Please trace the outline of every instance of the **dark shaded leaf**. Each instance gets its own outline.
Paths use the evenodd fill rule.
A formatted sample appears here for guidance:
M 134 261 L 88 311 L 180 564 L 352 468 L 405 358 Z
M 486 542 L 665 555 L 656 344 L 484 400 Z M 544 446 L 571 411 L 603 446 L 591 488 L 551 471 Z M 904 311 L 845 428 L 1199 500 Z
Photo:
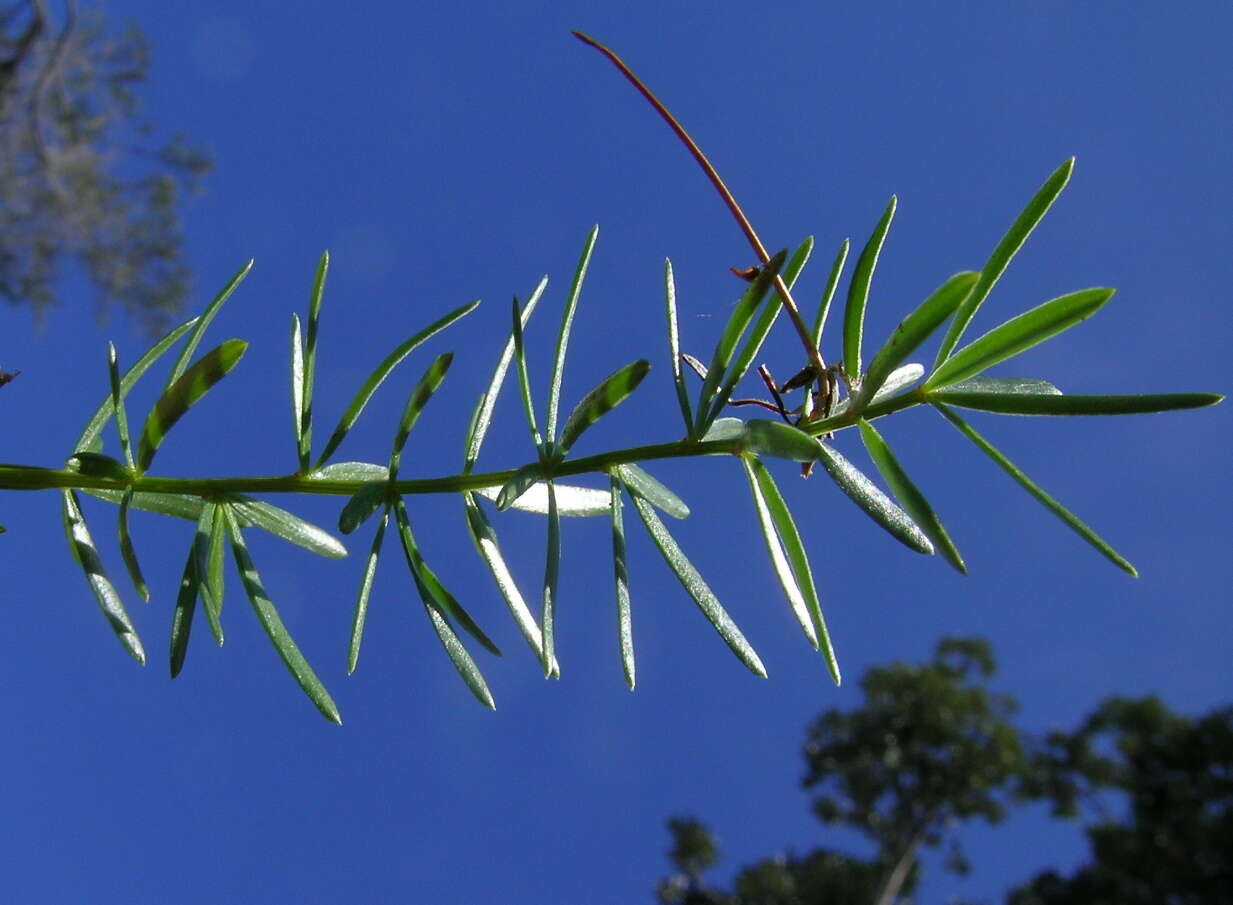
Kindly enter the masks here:
M 564 456 L 582 433 L 630 396 L 637 388 L 650 370 L 650 364 L 645 360 L 639 360 L 613 373 L 579 402 L 568 418 L 562 430 L 560 439 L 554 448 L 555 455 Z
M 690 513 L 688 506 L 673 492 L 638 465 L 628 463 L 615 467 L 617 475 L 628 489 L 672 517 L 679 519 L 687 518 Z
M 410 433 L 427 403 L 439 388 L 450 368 L 453 358 L 453 353 L 443 353 L 434 360 L 408 398 L 396 432 L 389 467 L 389 482 L 396 482 L 402 452 Z
M 629 577 L 623 521 L 621 483 L 615 475 L 610 475 L 610 483 L 613 543 L 613 554 L 617 607 L 619 641 L 623 670 L 628 688 L 634 690 L 636 674 L 632 632 L 632 614 L 629 587 Z
M 560 396 L 563 382 L 564 365 L 574 316 L 580 294 L 599 231 L 599 225 L 595 225 L 589 234 L 580 257 L 563 313 L 561 326 L 558 335 L 550 384 L 546 424 L 546 438 L 549 445 L 555 444 Z
M 385 533 L 389 521 L 390 507 L 386 505 L 378 525 L 366 564 L 357 600 L 348 654 L 348 674 L 353 674 L 357 666 L 368 611 L 369 601 Z
M 386 503 L 390 491 L 388 482 L 377 482 L 365 485 L 350 498 L 340 514 L 338 526 L 341 533 L 350 534 L 371 517 L 376 510 Z

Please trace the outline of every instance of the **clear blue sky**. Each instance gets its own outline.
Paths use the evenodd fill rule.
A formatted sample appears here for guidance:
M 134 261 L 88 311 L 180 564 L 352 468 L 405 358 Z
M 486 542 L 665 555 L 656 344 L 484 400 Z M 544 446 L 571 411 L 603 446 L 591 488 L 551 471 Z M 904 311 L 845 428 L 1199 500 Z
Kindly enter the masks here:
M 199 306 L 250 256 L 257 266 L 212 333 L 253 342 L 239 370 L 170 437 L 156 468 L 166 475 L 280 474 L 295 469 L 286 381 L 290 311 L 304 310 L 317 255 L 332 250 L 319 375 L 320 435 L 386 350 L 447 310 L 481 297 L 481 309 L 411 361 L 342 449 L 343 458 L 383 462 L 406 391 L 436 352 L 456 350 L 455 368 L 414 435 L 403 473 L 429 476 L 457 469 L 464 425 L 508 326 L 508 301 L 551 273 L 550 297 L 528 336 L 541 391 L 559 307 L 587 229 L 603 230 L 574 332 L 566 405 L 615 368 L 643 356 L 657 365 L 638 397 L 584 439 L 578 453 L 680 436 L 662 328 L 662 259 L 675 262 L 685 348 L 705 354 L 740 288 L 727 267 L 753 263 L 740 235 L 691 161 L 613 69 L 567 33 L 578 27 L 617 47 L 693 130 L 775 248 L 818 237 L 802 297 L 816 301 L 831 255 L 846 235 L 862 243 L 893 192 L 901 204 L 873 289 L 868 328 L 874 343 L 951 272 L 979 267 L 1014 215 L 1061 160 L 1079 158 L 1072 185 L 994 293 L 976 330 L 1067 291 L 1106 284 L 1121 291 L 1099 317 L 999 373 L 1049 378 L 1069 392 L 1229 391 L 1233 332 L 1231 6 L 1213 1 L 1175 10 L 1147 3 L 917 4 L 472 4 L 463 11 L 418 5 L 242 2 L 182 6 L 112 1 L 108 16 L 137 19 L 154 42 L 151 118 L 210 145 L 219 167 L 186 222 Z M 848 683 L 836 690 L 795 626 L 768 567 L 744 479 L 735 462 L 713 460 L 655 468 L 694 508 L 677 536 L 766 660 L 770 681 L 751 678 L 708 627 L 643 536 L 630 540 L 639 689 L 625 691 L 618 656 L 606 523 L 567 524 L 560 627 L 564 681 L 546 683 L 471 548 L 457 500 L 414 502 L 427 558 L 507 653 L 481 660 L 499 705 L 493 714 L 475 704 L 438 647 L 404 568 L 391 554 L 378 576 L 360 670 L 345 677 L 346 641 L 369 528 L 340 564 L 254 538 L 254 554 L 280 611 L 344 711 L 343 729 L 323 722 L 290 680 L 231 578 L 224 649 L 198 632 L 181 679 L 166 679 L 166 637 L 189 527 L 138 515 L 133 526 L 156 597 L 147 608 L 128 600 L 152 657 L 143 671 L 114 642 L 63 543 L 56 496 L 3 496 L 0 695 L 9 727 L 4 746 L 6 887 L 13 901 L 239 903 L 430 902 L 647 903 L 666 868 L 664 818 L 692 812 L 715 828 L 727 857 L 719 875 L 778 850 L 848 842 L 821 830 L 799 788 L 803 729 L 824 708 L 854 706 L 864 669 L 897 658 L 920 660 L 947 633 L 991 638 L 1002 664 L 997 686 L 1020 697 L 1026 726 L 1068 727 L 1107 694 L 1156 694 L 1188 713 L 1228 700 L 1230 686 L 1230 410 L 1083 422 L 972 417 L 977 426 L 1138 565 L 1139 581 L 1112 569 L 937 418 L 911 412 L 884 430 L 948 524 L 971 566 L 968 578 L 902 550 L 821 478 L 781 477 L 807 538 Z M 4 460 L 57 465 L 105 389 L 105 339 L 130 362 L 143 346 L 136 326 L 117 317 L 99 325 L 89 296 L 78 287 L 40 329 L 23 309 L 0 310 L 0 362 L 24 374 L 4 391 Z M 997 829 L 964 831 L 975 872 L 958 880 L 930 866 L 920 901 L 999 900 L 1002 890 L 1050 864 L 1067 870 L 1084 856 L 1082 836 L 1027 814 Z M 527 593 L 542 576 L 542 523 L 512 514 L 497 524 Z M 514 395 L 507 395 L 483 462 L 496 469 L 532 458 Z M 799 365 L 790 336 L 766 351 L 781 377 Z M 340 504 L 325 500 L 298 509 L 329 526 Z M 838 447 L 865 462 L 853 436 Z M 98 534 L 111 510 L 91 507 Z

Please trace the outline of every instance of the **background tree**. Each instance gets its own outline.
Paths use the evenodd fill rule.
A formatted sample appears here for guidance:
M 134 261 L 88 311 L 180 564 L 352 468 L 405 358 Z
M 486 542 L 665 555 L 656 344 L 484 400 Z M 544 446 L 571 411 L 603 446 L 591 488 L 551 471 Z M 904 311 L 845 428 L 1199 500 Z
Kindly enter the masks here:
M 102 304 L 117 303 L 152 331 L 162 328 L 181 307 L 190 287 L 191 270 L 182 260 L 183 239 L 179 213 L 184 192 L 195 190 L 211 165 L 209 158 L 179 135 L 160 143 L 151 124 L 140 116 L 138 91 L 149 75 L 149 45 L 137 25 L 113 35 L 99 13 L 82 13 L 76 0 L 67 0 L 58 22 L 45 0 L 0 3 L 0 296 L 14 304 L 30 303 L 40 315 L 56 301 L 56 290 L 67 260 L 75 258 L 83 267 Z
M 1092 822 L 1086 830 L 1091 844 L 1091 861 L 1066 878 L 1049 869 L 1009 895 L 1009 905 L 1149 905 L 1210 905 L 1233 902 L 1233 706 L 1193 719 L 1170 712 L 1157 697 L 1135 700 L 1112 698 L 1101 705 L 1074 734 L 1052 733 L 1034 768 L 1034 791 L 1053 799 L 1058 816 L 1086 815 Z M 1108 800 L 1111 792 L 1124 794 L 1126 806 Z
M 1002 819 L 1017 787 L 1025 780 L 1028 762 L 1019 732 L 1009 721 L 1017 708 L 1012 697 L 991 692 L 986 684 L 997 668 L 989 643 L 978 639 L 945 639 L 939 643 L 932 661 L 920 667 L 901 663 L 869 670 L 861 681 L 865 706 L 851 712 L 828 711 L 810 728 L 804 752 L 808 769 L 803 785 L 816 793 L 813 810 L 825 823 L 845 825 L 868 837 L 877 849 L 873 858 L 864 859 L 826 849 L 769 859 L 744 870 L 735 881 L 735 900 L 700 884 L 667 881 L 660 886 L 661 902 L 692 900 L 671 897 L 672 892 L 706 892 L 710 897 L 691 901 L 756 903 L 770 905 L 891 903 L 912 892 L 918 879 L 918 857 L 922 847 L 948 846 L 947 867 L 959 873 L 968 868 L 955 832 L 961 823 L 977 816 L 995 823 Z M 668 825 L 676 840 L 672 859 L 683 874 L 690 876 L 677 853 L 692 849 L 679 823 Z M 695 824 L 688 829 L 694 839 L 706 830 Z

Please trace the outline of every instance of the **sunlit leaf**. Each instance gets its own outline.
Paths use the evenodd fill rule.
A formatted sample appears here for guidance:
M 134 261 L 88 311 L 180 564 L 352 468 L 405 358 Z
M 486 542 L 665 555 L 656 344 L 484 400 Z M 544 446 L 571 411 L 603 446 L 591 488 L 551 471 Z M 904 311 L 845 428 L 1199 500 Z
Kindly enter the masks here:
M 730 417 L 716 419 L 708 429 L 705 435 L 701 438 L 704 442 L 709 441 L 724 441 L 738 438 L 744 433 L 745 423 L 742 419 Z
M 350 534 L 365 522 L 386 502 L 390 492 L 388 482 L 378 482 L 365 485 L 350 498 L 340 514 L 338 526 L 341 533 Z
M 197 557 L 196 570 L 200 582 L 199 589 L 214 639 L 220 647 L 224 642 L 224 635 L 221 623 L 225 588 L 224 580 L 225 550 L 225 521 L 218 504 L 211 502 L 203 506 L 195 536 L 194 551 Z
M 309 473 L 305 477 L 311 480 L 352 482 L 361 481 L 367 482 L 388 480 L 389 473 L 387 466 L 373 463 L 357 462 L 339 462 Z
M 901 365 L 955 310 L 971 290 L 980 275 L 972 272 L 961 272 L 951 277 L 900 323 L 872 361 L 861 385 L 859 397 L 863 402 L 872 398 L 893 371 Z
M 283 623 L 273 603 L 269 599 L 230 505 L 223 506 L 216 517 L 225 518 L 236 564 L 247 594 L 262 625 L 284 663 L 304 692 L 327 719 L 341 726 L 341 716 L 330 694 L 304 657 Z
M 758 455 L 765 455 L 800 462 L 811 462 L 819 458 L 819 440 L 784 422 L 759 419 L 752 419 L 745 423 L 742 445 L 746 451 Z
M 847 495 L 878 524 L 894 537 L 915 551 L 930 555 L 935 552 L 928 538 L 906 513 L 892 502 L 871 480 L 839 453 L 825 443 L 819 443 L 821 461 L 828 474 L 840 488 Z
M 300 321 L 297 314 L 292 313 L 293 324 L 291 340 L 291 389 L 294 427 L 296 444 L 298 454 L 303 445 L 304 431 L 304 360 Z M 301 471 L 305 467 L 301 464 Z
M 274 505 L 245 496 L 236 494 L 227 496 L 228 507 L 238 518 L 314 553 L 330 558 L 343 558 L 348 554 L 344 545 L 326 531 Z
M 1008 232 L 996 246 L 984 268 L 980 272 L 980 279 L 964 303 L 960 306 L 940 346 L 935 362 L 935 370 L 951 355 L 970 322 L 1014 257 L 1065 187 L 1074 168 L 1073 156 L 1060 166 L 1049 178 L 1012 225 Z
M 623 521 L 622 484 L 615 475 L 610 475 L 610 484 L 613 542 L 613 554 L 617 607 L 619 643 L 624 674 L 628 688 L 634 690 L 636 674 L 632 630 L 632 615 L 629 588 L 629 577 Z
M 112 405 L 115 415 L 118 433 L 122 450 L 128 467 L 131 471 L 135 466 L 127 419 L 126 408 L 123 401 L 117 354 L 114 343 L 108 342 L 109 358 L 109 377 Z
M 512 316 L 512 329 L 515 359 L 517 364 L 520 390 L 524 410 L 535 447 L 541 456 L 546 455 L 546 447 L 537 425 L 526 357 L 525 344 L 522 329 L 522 317 L 518 301 L 515 297 L 513 301 Z
M 872 280 L 884 242 L 897 208 L 897 197 L 892 196 L 884 213 L 858 259 L 849 287 L 844 322 L 844 368 L 852 378 L 860 377 L 862 371 L 862 345 L 865 313 Z
M 82 566 L 89 584 L 114 633 L 133 658 L 144 665 L 145 657 L 143 646 L 116 590 L 106 573 L 81 510 L 79 500 L 74 490 L 64 490 L 62 512 L 66 533 L 74 559 Z
M 562 456 L 571 448 L 581 434 L 605 415 L 628 398 L 637 388 L 650 370 L 650 364 L 645 360 L 639 360 L 619 370 L 608 377 L 579 402 L 568 418 L 562 430 L 560 439 L 553 449 L 556 454 Z
M 1054 299 L 1000 325 L 955 353 L 928 378 L 925 385 L 927 390 L 933 390 L 966 380 L 1001 362 L 1009 359 L 1067 330 L 1095 314 L 1114 296 L 1115 289 L 1088 289 Z
M 966 566 L 957 548 L 933 508 L 916 485 L 908 476 L 879 432 L 867 421 L 862 420 L 858 422 L 864 444 L 879 471 L 899 502 L 934 545 L 957 571 L 966 575 Z
M 615 471 L 625 485 L 631 491 L 674 518 L 681 519 L 687 518 L 690 513 L 688 506 L 672 491 L 639 466 L 632 463 L 627 463 L 616 467 Z
M 681 367 L 681 358 L 676 299 L 676 290 L 671 260 L 665 260 L 665 286 L 669 347 L 674 384 L 686 431 L 691 434 L 694 429 L 692 410 Z
M 348 674 L 354 673 L 357 666 L 368 611 L 369 601 L 385 533 L 389 521 L 390 507 L 386 506 L 380 519 L 366 563 L 365 569 L 357 599 L 348 654 Z
M 1118 553 L 1092 529 L 1044 490 L 959 416 L 945 405 L 935 404 L 935 408 L 969 439 L 1036 499 L 1114 564 L 1134 577 L 1138 577 L 1137 571 L 1132 564 Z
M 605 516 L 609 514 L 609 495 L 603 491 L 579 486 L 554 483 L 558 512 L 561 517 L 590 517 Z M 548 509 L 547 482 L 537 481 L 520 494 L 507 508 L 546 516 Z M 500 494 L 500 487 L 478 488 L 474 493 L 496 503 Z
M 772 562 L 799 623 L 816 650 L 820 649 L 825 657 L 833 680 L 837 685 L 841 683 L 841 674 L 824 616 L 805 547 L 787 504 L 769 471 L 757 458 L 743 456 L 742 461 L 746 469 Z
M 811 334 L 812 341 L 816 349 L 820 347 L 821 341 L 834 295 L 836 291 L 850 248 L 850 240 L 845 238 L 836 255 L 823 292 Z
M 473 414 L 464 446 L 466 450 L 463 473 L 470 473 L 477 460 L 491 422 L 492 414 L 509 366 L 514 354 L 515 337 L 511 334 L 504 347 L 487 390 L 480 400 Z M 548 278 L 544 277 L 533 292 L 521 312 L 520 326 L 525 329 L 547 286 Z
M 556 608 L 558 597 L 560 559 L 561 553 L 560 520 L 557 510 L 553 484 L 550 480 L 547 485 L 548 502 L 546 560 L 543 590 L 543 613 L 542 620 L 543 642 L 543 655 L 542 660 L 547 678 L 554 676 L 554 666 L 559 666 L 555 651 L 555 634 Z
M 343 441 L 362 413 L 375 392 L 395 368 L 417 347 L 475 309 L 480 303 L 475 301 L 456 309 L 425 328 L 400 345 L 382 361 L 364 383 L 344 412 L 314 467 L 314 472 L 323 471 L 322 467 Z
M 503 511 L 510 508 L 517 500 L 533 486 L 543 479 L 543 469 L 537 462 L 518 468 L 497 495 L 496 504 L 498 508 Z
M 251 258 L 229 281 L 214 299 L 199 318 L 194 319 L 195 328 L 181 352 L 169 376 L 165 389 L 169 389 L 186 371 L 206 331 L 225 303 L 247 276 L 255 263 Z
M 230 340 L 208 353 L 193 365 L 163 393 L 148 417 L 140 440 L 137 465 L 140 472 L 145 472 L 169 431 L 187 411 L 203 398 L 213 387 L 235 367 L 246 351 L 248 344 L 241 340 Z
M 581 290 L 600 228 L 596 225 L 592 229 L 587 239 L 577 267 L 563 313 L 561 326 L 559 330 L 550 385 L 546 423 L 546 438 L 549 445 L 555 444 L 558 417 L 559 403 L 563 380 L 564 366 L 573 320 Z
M 143 355 L 125 374 L 120 383 L 120 396 L 124 397 L 144 374 L 186 333 L 199 322 L 199 318 L 193 318 L 173 329 Z M 100 435 L 107 421 L 112 416 L 114 409 L 110 393 L 92 416 L 74 448 L 79 451 L 97 451 L 101 446 Z
M 301 473 L 309 470 L 312 433 L 312 419 L 317 343 L 321 307 L 330 260 L 329 252 L 325 251 L 322 255 L 317 269 L 311 294 L 303 363 L 301 402 L 298 437 L 298 452 Z
M 735 655 L 756 675 L 766 679 L 767 674 L 760 659 L 704 580 L 673 538 L 650 504 L 639 495 L 633 493 L 632 498 L 641 519 L 653 541 L 680 582 Z

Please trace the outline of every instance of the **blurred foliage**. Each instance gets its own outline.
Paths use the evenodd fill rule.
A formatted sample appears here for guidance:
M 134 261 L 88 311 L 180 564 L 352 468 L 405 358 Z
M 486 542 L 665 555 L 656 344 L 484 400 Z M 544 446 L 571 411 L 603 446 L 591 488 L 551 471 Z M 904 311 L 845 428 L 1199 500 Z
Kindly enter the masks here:
M 151 332 L 161 331 L 182 308 L 190 287 L 191 271 L 182 259 L 183 238 L 179 214 L 185 192 L 196 191 L 212 164 L 210 158 L 178 134 L 163 142 L 141 114 L 138 95 L 150 72 L 149 45 L 139 28 L 131 24 L 118 33 L 109 28 L 100 12 L 80 12 L 76 0 L 67 0 L 57 20 L 45 0 L 0 3 L 0 296 L 14 304 L 29 304 L 39 316 L 56 303 L 57 288 L 69 260 L 77 260 L 96 292 L 102 309 L 116 303 Z
M 867 837 L 876 853 L 867 858 L 819 847 L 805 854 L 781 853 L 741 869 L 730 891 L 706 885 L 701 872 L 719 861 L 718 847 L 709 830 L 696 819 L 668 821 L 674 844 L 668 855 L 677 871 L 658 885 L 659 902 L 686 905 L 886 905 L 911 902 L 920 877 L 920 849 L 945 846 L 944 867 L 962 874 L 968 866 L 957 836 L 962 824 L 975 817 L 998 823 L 1013 806 L 1044 799 L 1052 804 L 1055 818 L 1084 818 L 1091 847 L 1089 861 L 1068 878 L 1048 869 L 1006 895 L 1007 905 L 1192 905 L 1233 902 L 1233 706 L 1195 718 L 1172 713 L 1157 698 L 1106 700 L 1072 733 L 1058 731 L 1037 739 L 1010 724 L 1016 702 L 985 687 L 996 669 L 991 647 L 980 639 L 946 639 L 939 644 L 932 661 L 920 667 L 898 663 L 869 670 L 862 682 L 864 706 L 850 712 L 826 711 L 809 730 L 804 752 L 807 768 L 803 786 L 815 792 L 814 811 L 823 822 L 842 825 Z

